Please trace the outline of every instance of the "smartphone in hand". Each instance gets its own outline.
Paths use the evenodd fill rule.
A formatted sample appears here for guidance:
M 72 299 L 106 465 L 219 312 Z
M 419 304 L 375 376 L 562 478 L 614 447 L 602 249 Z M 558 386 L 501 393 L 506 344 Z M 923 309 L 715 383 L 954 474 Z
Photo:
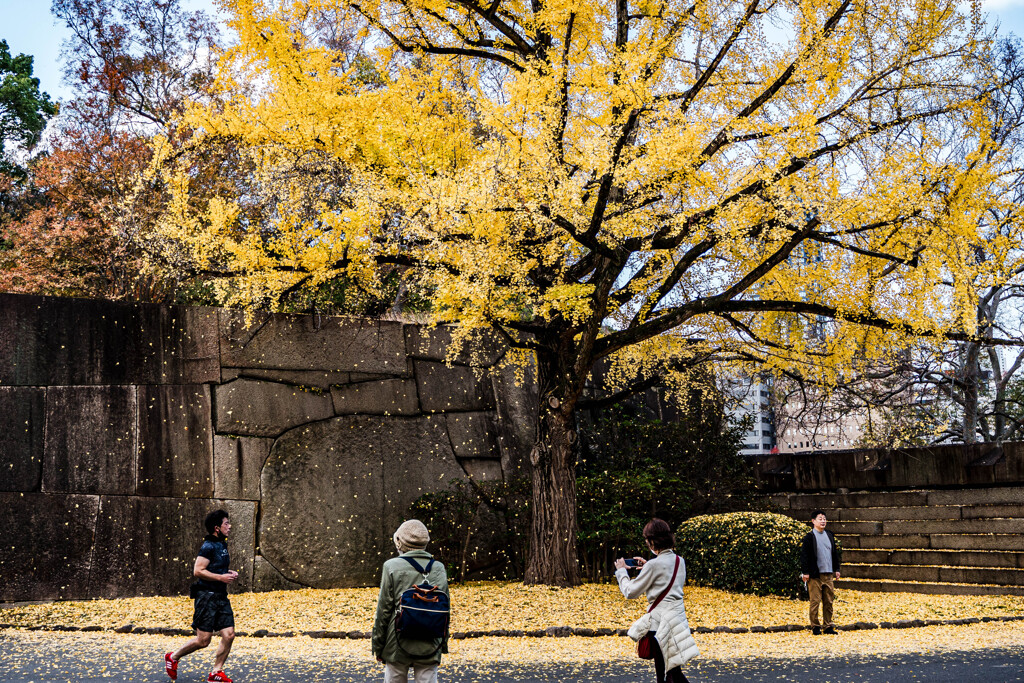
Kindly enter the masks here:
M 624 558 L 624 561 L 627 567 L 631 568 L 635 568 L 639 566 L 635 558 Z

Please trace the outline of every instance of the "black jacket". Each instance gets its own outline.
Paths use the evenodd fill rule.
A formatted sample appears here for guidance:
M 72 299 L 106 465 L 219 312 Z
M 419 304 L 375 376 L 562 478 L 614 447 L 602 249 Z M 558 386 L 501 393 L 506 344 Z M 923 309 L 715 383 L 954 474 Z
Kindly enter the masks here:
M 817 565 L 816 542 L 813 531 L 810 531 L 804 538 L 801 545 L 800 558 L 801 573 L 809 575 L 812 578 L 820 578 L 820 573 Z M 833 572 L 840 572 L 840 553 L 833 533 L 826 529 L 825 532 L 828 537 L 832 547 L 832 562 Z

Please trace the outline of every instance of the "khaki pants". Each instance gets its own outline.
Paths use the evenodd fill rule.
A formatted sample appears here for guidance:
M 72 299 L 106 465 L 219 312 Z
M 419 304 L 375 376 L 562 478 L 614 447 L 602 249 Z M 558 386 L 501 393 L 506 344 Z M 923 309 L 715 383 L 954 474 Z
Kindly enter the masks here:
M 809 578 L 808 582 L 810 622 L 812 626 L 833 626 L 833 603 L 835 594 L 833 573 L 822 573 L 819 578 Z M 818 610 L 820 604 L 822 609 L 823 625 L 818 618 Z
M 385 663 L 384 679 L 385 683 L 407 683 L 410 679 L 418 683 L 437 683 L 437 679 L 438 664 L 415 664 L 411 665 L 396 663 Z

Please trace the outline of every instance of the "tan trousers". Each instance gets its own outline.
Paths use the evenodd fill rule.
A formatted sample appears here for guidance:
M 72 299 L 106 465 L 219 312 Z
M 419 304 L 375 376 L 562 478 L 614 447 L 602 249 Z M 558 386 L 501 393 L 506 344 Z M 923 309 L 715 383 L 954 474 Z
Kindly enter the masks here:
M 385 683 L 407 683 L 411 680 L 417 683 L 437 683 L 438 664 L 415 664 L 411 665 L 398 663 L 385 663 L 384 679 Z
M 833 573 L 822 573 L 819 578 L 809 578 L 808 582 L 810 622 L 812 626 L 833 626 L 833 603 L 835 594 Z M 823 624 L 819 622 L 818 613 L 819 604 L 822 609 Z

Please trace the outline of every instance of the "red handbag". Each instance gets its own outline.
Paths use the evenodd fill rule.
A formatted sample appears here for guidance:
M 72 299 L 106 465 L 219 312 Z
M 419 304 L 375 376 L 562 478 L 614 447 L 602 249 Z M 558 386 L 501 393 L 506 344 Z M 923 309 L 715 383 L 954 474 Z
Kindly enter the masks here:
M 654 635 L 648 632 L 637 643 L 637 656 L 642 659 L 654 659 Z M 674 584 L 678 571 L 680 558 L 677 554 L 674 571 L 671 579 L 667 587 L 649 608 L 648 613 L 652 612 L 665 597 Z

